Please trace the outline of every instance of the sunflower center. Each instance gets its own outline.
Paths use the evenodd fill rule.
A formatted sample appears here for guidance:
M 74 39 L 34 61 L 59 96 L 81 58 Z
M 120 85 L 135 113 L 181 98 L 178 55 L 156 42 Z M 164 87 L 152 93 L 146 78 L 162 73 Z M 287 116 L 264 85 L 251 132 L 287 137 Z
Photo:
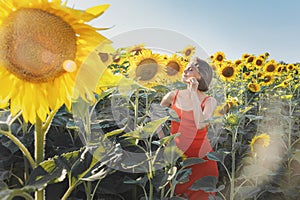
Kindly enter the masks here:
M 64 60 L 75 60 L 76 52 L 76 36 L 72 27 L 61 18 L 57 16 L 42 10 L 29 8 L 22 8 L 10 14 L 3 22 L 2 28 L 0 30 L 0 60 L 5 67 L 9 71 L 19 78 L 26 81 L 37 83 L 49 81 L 54 79 L 65 72 L 63 66 Z
M 101 53 L 101 52 L 98 54 L 102 62 L 104 62 L 104 63 L 108 61 L 109 57 L 108 53 Z
M 226 67 L 222 70 L 222 74 L 223 76 L 228 78 L 233 76 L 234 72 L 234 69 L 231 67 Z
M 271 76 L 268 75 L 264 77 L 264 82 L 267 83 L 271 81 Z
M 261 66 L 263 62 L 260 60 L 256 60 L 256 64 L 257 66 Z
M 158 64 L 154 59 L 150 58 L 145 58 L 147 59 L 143 59 L 137 66 L 136 71 L 136 76 L 140 78 L 139 80 L 142 81 L 148 81 L 155 77 L 158 71 Z
M 167 65 L 167 74 L 170 76 L 176 75 L 179 71 L 180 69 L 180 67 L 178 63 L 173 61 L 170 61 Z
M 266 69 L 268 69 L 265 71 L 269 72 L 273 72 L 275 70 L 275 66 L 273 64 L 269 64 L 271 65 L 268 65 Z
M 190 49 L 186 50 L 185 55 L 186 57 L 187 55 L 187 57 L 191 55 L 192 51 L 193 50 Z
M 223 59 L 223 56 L 222 55 L 218 55 L 216 58 L 216 60 L 220 61 L 220 63 Z

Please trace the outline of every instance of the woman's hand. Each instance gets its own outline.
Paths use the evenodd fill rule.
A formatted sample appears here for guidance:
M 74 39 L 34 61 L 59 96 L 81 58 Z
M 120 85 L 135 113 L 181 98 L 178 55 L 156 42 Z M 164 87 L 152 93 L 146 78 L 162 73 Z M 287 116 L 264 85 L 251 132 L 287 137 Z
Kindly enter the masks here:
M 188 84 L 188 90 L 191 92 L 197 92 L 199 83 L 197 79 L 194 77 L 192 77 L 187 80 Z

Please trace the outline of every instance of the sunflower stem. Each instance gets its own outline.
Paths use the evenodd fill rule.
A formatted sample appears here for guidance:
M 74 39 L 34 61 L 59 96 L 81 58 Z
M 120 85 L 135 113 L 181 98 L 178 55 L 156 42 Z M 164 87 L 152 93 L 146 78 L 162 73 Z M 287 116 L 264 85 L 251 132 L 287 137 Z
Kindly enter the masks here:
M 41 119 L 37 116 L 36 115 L 35 134 L 35 167 L 38 167 L 39 164 L 44 161 L 45 143 L 45 132 L 43 128 L 43 123 Z M 45 198 L 45 190 L 43 189 L 39 191 L 36 191 L 35 194 L 35 199 L 38 200 L 44 200 Z
M 134 131 L 137 125 L 138 117 L 138 111 L 139 97 L 139 90 L 138 88 L 135 92 L 135 107 L 134 114 L 135 112 L 134 117 Z

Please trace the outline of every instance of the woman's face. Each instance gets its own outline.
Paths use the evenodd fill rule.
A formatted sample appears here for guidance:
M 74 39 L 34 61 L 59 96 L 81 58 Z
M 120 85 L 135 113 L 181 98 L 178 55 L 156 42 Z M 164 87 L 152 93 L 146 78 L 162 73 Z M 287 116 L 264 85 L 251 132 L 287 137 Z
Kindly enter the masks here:
M 188 83 L 188 80 L 193 77 L 194 77 L 198 80 L 200 80 L 201 76 L 200 76 L 198 68 L 193 65 L 195 64 L 188 64 L 184 71 L 182 75 L 182 80 L 184 83 Z

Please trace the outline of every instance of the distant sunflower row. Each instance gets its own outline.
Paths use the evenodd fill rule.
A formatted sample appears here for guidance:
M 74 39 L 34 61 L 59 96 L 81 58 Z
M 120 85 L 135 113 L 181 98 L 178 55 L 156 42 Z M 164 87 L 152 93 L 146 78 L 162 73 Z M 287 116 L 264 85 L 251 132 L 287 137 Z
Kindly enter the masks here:
M 243 54 L 241 58 L 233 61 L 226 59 L 224 52 L 217 52 L 210 57 L 211 61 L 211 64 L 215 70 L 218 77 L 223 81 L 229 83 L 233 82 L 237 82 L 247 84 L 247 88 L 252 92 L 259 92 L 262 88 L 271 87 L 281 87 L 286 88 L 290 84 L 298 84 L 299 82 L 298 76 L 300 68 L 299 64 L 288 64 L 281 62 L 277 62 L 273 59 L 269 59 L 269 54 L 265 53 L 257 56 L 248 54 Z
M 117 49 L 115 53 L 99 53 L 99 56 L 103 62 L 108 62 L 108 67 L 112 70 L 114 74 L 121 74 L 126 76 L 136 81 L 140 84 L 146 87 L 152 87 L 158 85 L 164 85 L 176 81 L 180 81 L 183 71 L 185 67 L 188 63 L 195 52 L 195 47 L 189 45 L 182 50 L 172 54 L 173 55 L 168 55 L 164 53 L 158 52 L 154 52 L 151 48 L 146 48 L 144 44 L 140 44 L 129 47 Z

